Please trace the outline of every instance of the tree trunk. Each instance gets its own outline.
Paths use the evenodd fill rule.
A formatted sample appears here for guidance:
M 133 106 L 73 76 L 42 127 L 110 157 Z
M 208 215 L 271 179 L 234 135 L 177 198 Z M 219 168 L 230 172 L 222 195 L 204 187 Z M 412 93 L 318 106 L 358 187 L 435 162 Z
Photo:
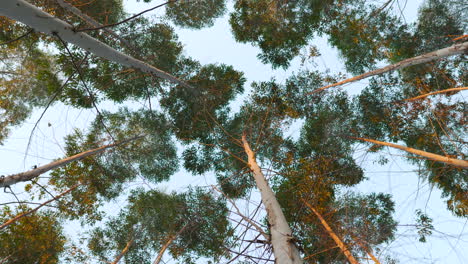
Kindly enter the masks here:
M 465 53 L 468 51 L 468 42 L 463 42 L 465 43 L 456 44 L 452 46 L 435 51 L 418 56 L 411 58 L 406 59 L 397 63 L 372 71 L 347 79 L 330 85 L 325 86 L 308 93 L 308 95 L 333 87 L 353 82 L 372 76 L 381 74 L 387 72 L 405 68 L 411 66 L 420 64 L 434 60 L 454 55 Z
M 104 43 L 84 33 L 78 32 L 69 24 L 45 12 L 23 0 L 0 0 L 0 15 L 5 16 L 9 18 L 23 23 L 38 31 L 51 36 L 56 36 L 65 41 L 73 44 L 95 55 L 125 66 L 138 69 L 143 72 L 148 73 L 166 80 L 177 83 L 186 87 L 191 88 L 189 85 L 175 77 L 144 62 L 134 58 L 116 50 Z
M 303 201 L 309 209 L 313 211 L 313 212 L 319 219 L 322 225 L 323 225 L 327 232 L 341 250 L 351 264 L 359 264 L 359 262 L 358 262 L 347 248 L 346 246 L 330 227 L 326 221 L 321 215 L 321 214 L 312 207 L 309 203 L 304 200 Z
M 174 235 L 170 236 L 168 240 L 159 251 L 158 255 L 153 264 L 159 264 L 163 257 L 164 253 L 168 247 L 180 234 L 184 232 L 188 225 L 188 223 L 187 223 Z
M 406 151 L 407 152 L 418 155 L 434 161 L 441 162 L 448 164 L 465 169 L 468 169 L 468 161 L 450 158 L 448 157 L 420 150 L 395 144 L 386 142 L 363 138 L 351 137 L 352 138 L 380 145 L 387 146 L 395 148 Z
M 20 219 L 26 216 L 35 212 L 41 208 L 42 207 L 50 203 L 51 202 L 56 200 L 67 194 L 82 184 L 76 184 L 69 189 L 63 192 L 57 196 L 45 202 L 33 209 L 29 211 L 18 215 L 4 223 L 5 224 L 0 225 L 0 230 L 6 227 Z
M 70 163 L 74 161 L 77 161 L 89 156 L 97 154 L 103 152 L 107 149 L 121 145 L 140 138 L 145 136 L 138 136 L 116 143 L 107 145 L 80 153 L 60 160 L 55 161 L 50 163 L 22 173 L 15 174 L 0 178 L 0 187 L 5 187 L 10 186 L 19 182 L 23 182 L 31 180 L 46 172 L 60 167 Z
M 261 194 L 262 201 L 266 209 L 269 225 L 270 223 L 271 241 L 275 258 L 275 263 L 280 264 L 296 264 L 303 263 L 299 252 L 293 241 L 292 232 L 281 209 L 280 205 L 276 199 L 275 195 L 269 186 L 260 168 L 256 162 L 255 156 L 248 143 L 244 134 L 242 140 L 244 149 L 248 157 L 248 165 L 252 171 L 257 187 Z
M 351 235 L 353 239 L 368 255 L 374 262 L 376 264 L 381 264 L 380 262 L 377 258 L 372 252 L 372 248 L 368 247 L 365 246 L 360 240 L 360 239 L 352 235 Z
M 438 91 L 428 93 L 424 94 L 414 97 L 407 99 L 403 100 L 406 101 L 412 101 L 424 98 L 431 95 L 437 94 L 446 93 L 454 91 L 458 91 L 467 90 L 468 88 L 468 87 L 457 87 L 459 88 L 454 88 L 446 89 Z
M 125 247 L 115 259 L 111 264 L 118 264 L 118 263 L 122 258 L 128 251 L 134 242 L 134 238 L 132 237 L 127 243 Z

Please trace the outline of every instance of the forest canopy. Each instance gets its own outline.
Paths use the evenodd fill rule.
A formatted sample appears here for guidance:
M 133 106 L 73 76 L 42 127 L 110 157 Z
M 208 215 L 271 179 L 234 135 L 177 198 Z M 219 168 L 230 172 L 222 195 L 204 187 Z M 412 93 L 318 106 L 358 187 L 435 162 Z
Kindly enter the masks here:
M 57 107 L 93 112 L 93 118 L 83 126 L 74 126 L 62 140 L 62 155 L 27 169 L 1 176 L 0 213 L 0 263 L 355 263 L 398 263 L 401 259 L 386 249 L 399 237 L 400 226 L 410 226 L 419 243 L 426 243 L 436 231 L 432 217 L 425 208 L 413 208 L 413 224 L 399 223 L 400 212 L 391 192 L 363 192 L 360 188 L 375 177 L 358 156 L 370 156 L 381 166 L 392 164 L 396 156 L 424 183 L 436 190 L 445 205 L 444 213 L 465 222 L 468 215 L 468 160 L 467 107 L 463 92 L 467 90 L 468 8 L 462 1 L 423 0 L 410 23 L 402 14 L 399 1 L 324 0 L 205 0 L 133 1 L 141 13 L 131 14 L 123 0 L 2 0 L 0 6 L 0 143 L 7 145 L 24 126 L 33 122 L 23 143 L 26 147 L 25 160 L 35 135 L 48 116 L 63 114 Z M 218 58 L 216 63 L 206 63 L 189 53 L 177 32 L 203 30 L 227 22 L 231 32 L 224 32 L 240 44 L 254 46 L 257 60 L 275 70 L 290 74 L 283 80 L 273 75 L 250 81 L 246 72 Z M 321 38 L 337 52 L 344 71 L 318 68 Z M 165 190 L 161 184 L 182 179 L 181 174 L 199 179 L 212 178 L 213 184 L 186 184 L 183 190 Z M 80 227 L 79 234 L 72 235 L 67 230 L 72 224 Z M 357 92 L 349 93 L 350 82 Z M 411 186 L 414 193 L 420 186 Z

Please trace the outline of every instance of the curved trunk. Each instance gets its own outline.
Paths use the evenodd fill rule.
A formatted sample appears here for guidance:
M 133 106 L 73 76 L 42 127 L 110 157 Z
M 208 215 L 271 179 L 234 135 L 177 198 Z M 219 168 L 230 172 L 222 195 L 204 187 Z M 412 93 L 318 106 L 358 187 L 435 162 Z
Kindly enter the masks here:
M 29 26 L 35 30 L 51 36 L 56 36 L 65 41 L 73 44 L 95 55 L 125 66 L 138 69 L 144 72 L 181 85 L 186 87 L 191 88 L 189 85 L 175 77 L 159 69 L 116 50 L 104 43 L 82 32 L 76 32 L 74 28 L 69 24 L 47 13 L 23 0 L 2 0 L 0 3 L 0 15 L 4 16 L 23 23 Z
M 266 209 L 269 225 L 270 223 L 271 241 L 275 258 L 275 263 L 280 264 L 298 264 L 303 263 L 299 252 L 293 241 L 292 232 L 281 209 L 280 205 L 276 199 L 275 195 L 269 186 L 261 170 L 256 161 L 254 153 L 251 149 L 246 139 L 245 135 L 243 135 L 242 140 L 244 149 L 248 157 L 248 165 L 252 171 L 257 187 L 261 194 L 262 201 Z

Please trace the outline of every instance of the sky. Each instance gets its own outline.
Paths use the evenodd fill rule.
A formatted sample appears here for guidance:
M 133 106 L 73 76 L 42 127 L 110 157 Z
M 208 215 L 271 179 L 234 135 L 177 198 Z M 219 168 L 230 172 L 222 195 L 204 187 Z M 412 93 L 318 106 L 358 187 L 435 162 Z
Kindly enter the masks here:
M 468 263 L 468 231 L 467 220 L 454 217 L 447 209 L 439 190 L 430 186 L 427 182 L 417 177 L 415 167 L 407 164 L 399 151 L 388 149 L 386 157 L 391 161 L 382 167 L 376 163 L 378 155 L 367 153 L 363 146 L 356 146 L 360 148 L 355 158 L 365 169 L 367 180 L 348 191 L 375 192 L 391 193 L 396 205 L 395 217 L 400 224 L 395 241 L 382 247 L 383 253 L 389 254 L 403 263 Z M 57 104 L 47 111 L 31 138 L 31 144 L 27 152 L 27 144 L 33 126 L 41 114 L 41 111 L 35 111 L 25 124 L 13 130 L 10 137 L 0 149 L 0 174 L 6 175 L 30 169 L 34 165 L 43 165 L 57 158 L 63 157 L 63 137 L 71 132 L 75 128 L 85 128 L 95 117 L 94 110 L 77 110 L 61 104 Z M 254 81 L 265 81 L 274 78 L 279 81 L 283 81 L 300 68 L 299 59 L 295 59 L 288 70 L 273 70 L 271 66 L 262 64 L 256 57 L 259 50 L 249 44 L 238 43 L 233 39 L 227 16 L 216 20 L 214 27 L 198 30 L 176 29 L 180 40 L 184 45 L 185 53 L 203 63 L 222 63 L 234 66 L 236 70 L 243 71 L 248 81 L 247 86 Z M 207 186 L 215 183 L 214 176 L 209 174 L 198 177 L 194 177 L 181 170 L 167 182 L 159 184 L 157 188 L 169 191 L 183 191 L 189 186 Z M 316 67 L 322 70 L 329 69 L 332 73 L 344 72 L 343 64 L 336 50 L 329 46 L 325 38 L 316 38 L 313 42 L 319 49 L 321 56 L 315 59 Z M 428 238 L 428 243 L 419 243 L 415 225 L 415 209 L 420 209 L 434 219 L 435 233 Z M 395 10 L 400 10 L 403 17 L 409 22 L 415 20 L 420 0 L 406 1 L 395 1 Z M 158 0 L 148 4 L 131 0 L 124 0 L 126 10 L 130 13 L 135 13 L 161 3 Z M 247 216 L 259 201 L 258 193 L 252 193 L 254 202 L 239 201 L 239 205 Z M 368 82 L 364 80 L 344 87 L 351 94 L 356 94 Z M 81 230 L 78 223 L 73 223 L 67 227 L 67 232 L 77 237 Z M 126 203 L 121 200 L 107 206 L 109 213 L 116 212 Z M 301 124 L 297 124 L 285 133 L 293 137 L 298 135 Z M 22 185 L 12 187 L 18 197 L 25 197 Z M 0 202 L 14 200 L 11 195 L 0 192 Z M 234 108 L 242 102 L 242 97 L 232 104 Z M 104 104 L 100 108 L 115 108 L 115 106 Z M 161 12 L 149 13 L 157 19 Z

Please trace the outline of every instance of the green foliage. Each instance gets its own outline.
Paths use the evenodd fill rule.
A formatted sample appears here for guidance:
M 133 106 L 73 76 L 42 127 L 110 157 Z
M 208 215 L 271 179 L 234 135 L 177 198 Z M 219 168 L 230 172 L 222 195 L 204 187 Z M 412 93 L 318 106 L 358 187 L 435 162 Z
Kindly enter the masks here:
M 177 0 L 169 3 L 166 9 L 166 15 L 175 25 L 188 28 L 199 29 L 205 27 L 209 27 L 213 25 L 215 19 L 221 16 L 225 13 L 226 9 L 226 5 L 225 0 L 197 0 L 193 1 L 189 0 Z
M 426 241 L 426 237 L 431 235 L 433 230 L 434 230 L 434 226 L 432 224 L 433 220 L 428 215 L 424 213 L 419 209 L 418 208 L 415 212 L 416 216 L 416 226 L 418 231 L 419 239 L 420 242 L 425 243 Z
M 61 223 L 56 219 L 56 214 L 46 211 L 39 213 L 35 213 L 21 219 L 10 225 L 0 232 L 0 259 L 7 264 L 18 264 L 29 263 L 52 264 L 59 263 L 59 258 L 64 249 L 64 246 L 66 241 L 62 231 Z M 31 210 L 26 206 L 20 206 L 13 210 L 5 206 L 0 211 L 0 222 L 3 223 L 9 220 L 19 214 Z
M 2 117 L 0 121 L 0 143 L 4 140 L 8 133 L 10 127 L 21 124 L 30 114 L 34 107 L 43 107 L 48 104 L 50 94 L 59 89 L 61 83 L 57 75 L 57 68 L 53 61 L 52 57 L 36 47 L 26 47 L 19 46 L 0 50 L 0 60 L 3 62 L 0 65 L 0 110 Z
M 112 29 L 131 45 L 125 45 L 97 31 L 88 33 L 121 51 L 142 60 L 187 82 L 192 88 L 183 87 L 90 55 L 74 46 L 64 47 L 58 40 L 32 32 L 20 41 L 8 43 L 0 52 L 0 142 L 5 139 L 9 128 L 26 120 L 34 108 L 44 107 L 55 94 L 58 100 L 78 108 L 90 108 L 103 101 L 126 104 L 135 100 L 148 100 L 151 110 L 122 108 L 115 112 L 101 111 L 88 130 L 77 130 L 66 138 L 66 157 L 140 135 L 144 137 L 57 169 L 51 173 L 50 183 L 59 193 L 78 183 L 83 184 L 58 201 L 56 213 L 34 214 L 21 220 L 0 235 L 0 258 L 8 258 L 7 263 L 57 263 L 65 242 L 57 217 L 81 220 L 82 224 L 93 224 L 107 216 L 100 206 L 127 194 L 124 188 L 137 179 L 158 183 L 167 180 L 178 170 L 179 162 L 175 141 L 181 142 L 184 169 L 196 176 L 213 171 L 224 193 L 232 199 L 245 197 L 255 185 L 240 139 L 245 134 L 260 165 L 274 171 L 271 182 L 299 246 L 309 255 L 327 250 L 327 254 L 317 254 L 307 259 L 308 263 L 345 263 L 345 258 L 313 212 L 305 208 L 305 201 L 319 211 L 356 256 L 364 256 L 366 251 L 391 241 L 395 235 L 394 204 L 389 195 L 341 193 L 365 179 L 363 170 L 355 161 L 355 136 L 400 143 L 410 147 L 458 159 L 466 159 L 466 102 L 449 98 L 453 93 L 412 101 L 405 100 L 421 94 L 467 85 L 466 54 L 416 66 L 372 78 L 359 95 L 351 97 L 341 90 L 309 94 L 316 89 L 341 78 L 316 71 L 302 70 L 281 83 L 274 80 L 252 83 L 251 91 L 236 113 L 230 107 L 244 91 L 245 75 L 226 64 L 203 64 L 185 55 L 174 29 L 169 24 L 140 17 Z M 234 36 L 238 42 L 250 43 L 260 48 L 259 60 L 284 69 L 318 35 L 325 35 L 343 58 L 348 71 L 354 74 L 363 72 L 382 62 L 395 62 L 451 45 L 454 37 L 463 35 L 466 31 L 465 10 L 454 6 L 453 1 L 427 0 L 421 8 L 416 24 L 405 24 L 375 2 L 360 0 L 294 1 L 236 0 L 230 22 Z M 229 214 L 224 200 L 196 187 L 184 193 L 166 193 L 154 190 L 133 189 L 124 208 L 117 216 L 108 218 L 85 237 L 90 252 L 101 262 L 111 261 L 128 246 L 124 263 L 150 263 L 160 249 L 170 240 L 168 253 L 182 263 L 195 263 L 201 256 L 216 264 L 229 256 L 226 249 L 235 245 L 234 232 L 227 219 Z M 468 215 L 468 175 L 461 169 L 409 155 L 408 160 L 421 168 L 421 176 L 440 189 L 449 209 L 460 217 Z M 210 26 L 226 12 L 226 2 L 222 0 L 181 1 L 167 2 L 164 16 L 176 26 L 193 29 Z M 113 23 L 125 17 L 120 0 L 92 1 L 75 0 L 70 3 L 104 24 Z M 35 0 L 34 4 L 79 28 L 89 27 L 83 21 L 58 6 L 53 1 Z M 0 17 L 0 42 L 12 40 L 28 32 L 28 28 Z M 420 241 L 424 242 L 434 229 L 431 218 L 419 210 L 415 212 Z M 20 205 L 15 211 L 5 207 L 0 216 L 0 220 L 5 221 L 26 208 Z M 292 124 L 301 125 L 300 134 L 297 140 L 284 136 Z M 88 258 L 72 249 L 83 262 Z M 369 150 L 377 152 L 382 148 L 373 147 Z
M 85 183 L 69 195 L 61 200 L 61 210 L 73 220 L 87 214 L 93 220 L 100 220 L 100 214 L 96 211 L 96 206 L 107 200 L 117 197 L 121 192 L 123 183 L 133 180 L 139 176 L 156 183 L 166 180 L 178 169 L 177 156 L 175 146 L 170 136 L 167 122 L 163 116 L 147 110 L 142 110 L 138 112 L 131 112 L 125 108 L 116 113 L 103 112 L 95 121 L 90 132 L 86 136 L 78 131 L 67 137 L 66 148 L 68 156 L 115 142 L 119 142 L 140 135 L 146 135 L 142 138 L 137 139 L 120 146 L 113 148 L 98 156 L 91 156 L 80 161 L 69 164 L 54 171 L 50 183 L 62 190 L 78 183 Z
M 190 262 L 201 256 L 210 257 L 217 259 L 226 254 L 224 247 L 228 245 L 229 239 L 232 235 L 232 231 L 226 218 L 228 213 L 225 202 L 200 189 L 194 189 L 182 194 L 167 194 L 157 191 L 145 191 L 140 190 L 133 192 L 129 199 L 130 204 L 119 215 L 106 223 L 106 227 L 95 229 L 92 233 L 92 238 L 88 246 L 93 254 L 103 259 L 108 259 L 108 256 L 117 255 L 124 248 L 128 241 L 134 241 L 125 257 L 126 263 L 151 263 L 150 257 L 153 252 L 158 252 L 163 245 L 171 238 L 175 239 L 169 244 L 169 252 L 174 258 L 186 260 Z
M 235 11 L 231 14 L 230 23 L 236 40 L 240 42 L 249 42 L 259 47 L 263 51 L 258 56 L 261 61 L 265 63 L 271 63 L 274 68 L 279 67 L 288 67 L 291 60 L 298 55 L 301 48 L 306 45 L 326 8 L 334 4 L 334 0 L 320 1 L 274 1 L 262 0 L 258 1 L 246 0 L 240 0 L 235 3 Z
M 201 66 L 196 63 L 193 75 L 186 81 L 194 88 L 190 88 L 178 86 L 170 90 L 168 94 L 161 100 L 161 104 L 171 117 L 176 136 L 180 139 L 188 142 L 199 139 L 205 139 L 218 123 L 222 124 L 229 110 L 228 104 L 237 95 L 243 92 L 243 86 L 245 79 L 242 73 L 235 70 L 231 66 L 223 65 L 211 65 Z

